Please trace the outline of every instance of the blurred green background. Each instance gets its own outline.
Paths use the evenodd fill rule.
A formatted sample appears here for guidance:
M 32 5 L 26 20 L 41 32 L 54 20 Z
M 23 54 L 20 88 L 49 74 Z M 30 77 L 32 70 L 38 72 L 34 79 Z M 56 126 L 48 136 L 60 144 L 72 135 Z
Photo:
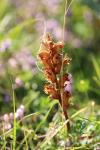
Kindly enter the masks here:
M 39 131 L 42 123 L 41 122 L 45 116 L 45 121 L 53 106 L 57 102 L 53 102 L 43 91 L 43 87 L 46 81 L 38 60 L 37 56 L 39 51 L 41 40 L 45 31 L 51 34 L 55 41 L 62 41 L 63 25 L 64 12 L 65 2 L 64 0 L 24 0 L 0 0 L 0 116 L 5 115 L 3 114 L 13 112 L 13 101 L 12 97 L 13 89 L 15 94 L 16 104 L 16 109 L 21 105 L 25 105 L 25 115 L 33 113 L 38 112 L 40 113 L 39 117 L 33 117 L 32 120 L 26 122 L 28 129 L 32 127 L 39 132 L 43 133 L 47 130 L 48 122 L 51 122 L 50 116 L 46 121 L 41 131 Z M 71 64 L 69 66 L 68 71 L 72 74 L 73 78 L 73 89 L 72 96 L 70 100 L 73 109 L 69 109 L 70 115 L 82 108 L 88 105 L 88 111 L 92 109 L 96 115 L 96 119 L 100 118 L 100 0 L 74 0 L 71 6 L 66 14 L 65 35 L 65 42 L 64 53 L 67 53 L 70 58 L 72 58 Z M 89 116 L 91 113 L 91 111 L 85 113 L 85 117 Z M 75 132 L 79 134 L 79 130 L 78 132 L 75 127 Z M 71 2 L 68 0 L 68 6 Z M 52 113 L 51 116 L 52 119 Z
M 37 56 L 39 49 L 41 40 L 45 30 L 50 33 L 53 37 L 55 41 L 61 41 L 62 39 L 63 22 L 65 1 L 63 0 L 50 0 L 52 1 L 44 0 L 16 0 L 0 0 L 0 114 L 8 113 L 13 111 L 12 94 L 11 81 L 12 79 L 16 100 L 16 108 L 22 104 L 25 106 L 25 113 L 28 114 L 39 111 L 45 114 L 50 106 L 50 102 L 48 97 L 43 91 L 43 86 L 45 83 L 45 78 L 39 66 L 39 62 Z M 73 92 L 71 100 L 71 103 L 77 107 L 80 108 L 94 101 L 99 107 L 100 103 L 100 53 L 99 49 L 100 43 L 100 8 L 99 6 L 100 2 L 92 0 L 83 1 L 75 0 L 72 4 L 66 15 L 65 36 L 65 45 L 64 52 L 68 54 L 72 59 L 70 66 L 68 68 L 73 77 Z M 68 0 L 68 5 L 70 2 Z

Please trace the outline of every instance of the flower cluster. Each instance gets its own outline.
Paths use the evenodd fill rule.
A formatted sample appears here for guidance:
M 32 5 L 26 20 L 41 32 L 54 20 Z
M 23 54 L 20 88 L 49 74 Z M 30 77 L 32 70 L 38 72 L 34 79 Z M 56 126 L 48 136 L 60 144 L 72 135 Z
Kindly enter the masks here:
M 17 52 L 13 55 L 12 56 L 8 61 L 8 63 L 12 68 L 16 69 L 20 68 L 25 71 L 33 71 L 31 72 L 36 73 L 36 70 L 35 59 L 32 55 L 29 49 L 25 48 L 27 49 L 24 48 L 23 49 Z
M 3 123 L 0 124 L 0 128 L 4 130 L 8 130 L 12 128 L 14 119 L 14 113 L 12 112 L 8 114 L 4 114 L 4 115 L 0 117 L 0 121 Z M 21 120 L 19 119 L 23 118 L 24 114 L 24 105 L 20 105 L 18 109 L 16 110 L 15 115 L 16 120 Z
M 62 42 L 60 42 L 54 43 L 50 35 L 46 35 L 46 37 L 42 40 L 42 44 L 41 49 L 39 55 L 38 55 L 42 62 L 44 66 L 44 72 L 46 79 L 48 82 L 49 83 L 45 84 L 44 89 L 45 93 L 49 95 L 52 99 L 58 99 L 61 106 L 62 106 L 66 119 L 68 119 L 68 116 L 66 114 L 67 109 L 69 106 L 69 98 L 71 95 L 71 90 L 72 78 L 71 74 L 66 73 L 64 70 L 64 69 L 70 62 L 70 58 L 66 56 L 64 57 L 61 50 L 64 46 Z

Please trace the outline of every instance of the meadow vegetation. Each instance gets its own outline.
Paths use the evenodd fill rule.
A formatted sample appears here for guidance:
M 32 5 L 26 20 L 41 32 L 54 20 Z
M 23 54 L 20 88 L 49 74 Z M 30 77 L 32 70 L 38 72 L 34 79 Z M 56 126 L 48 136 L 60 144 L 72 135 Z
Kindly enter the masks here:
M 89 0 L 37 0 L 0 0 L 0 150 L 100 150 L 100 10 L 99 1 Z

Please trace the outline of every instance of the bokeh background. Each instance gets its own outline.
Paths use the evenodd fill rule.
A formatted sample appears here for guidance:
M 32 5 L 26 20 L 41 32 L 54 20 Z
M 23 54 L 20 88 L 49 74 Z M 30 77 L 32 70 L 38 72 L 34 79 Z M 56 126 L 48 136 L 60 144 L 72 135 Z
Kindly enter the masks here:
M 25 115 L 30 114 L 36 112 L 41 112 L 40 118 L 37 119 L 33 125 L 33 126 L 37 126 L 38 122 L 42 119 L 51 105 L 51 101 L 48 97 L 43 91 L 43 86 L 46 81 L 43 72 L 40 70 L 42 69 L 39 65 L 39 61 L 37 57 L 40 46 L 41 40 L 45 31 L 51 34 L 55 41 L 62 41 L 63 24 L 65 1 L 63 0 L 4 0 L 0 0 L 0 116 L 5 115 L 3 114 L 13 112 L 12 89 L 12 84 L 13 84 L 16 102 L 16 109 L 21 105 L 25 105 Z M 72 58 L 71 64 L 69 66 L 68 71 L 72 74 L 73 78 L 73 93 L 71 98 L 71 102 L 76 111 L 84 106 L 91 106 L 91 103 L 96 106 L 96 111 L 98 118 L 100 115 L 100 64 L 100 0 L 74 0 L 71 6 L 66 15 L 65 34 L 65 45 L 64 52 L 67 53 L 70 58 Z M 68 0 L 68 5 L 71 2 Z M 32 125 L 27 123 L 28 125 L 30 126 Z

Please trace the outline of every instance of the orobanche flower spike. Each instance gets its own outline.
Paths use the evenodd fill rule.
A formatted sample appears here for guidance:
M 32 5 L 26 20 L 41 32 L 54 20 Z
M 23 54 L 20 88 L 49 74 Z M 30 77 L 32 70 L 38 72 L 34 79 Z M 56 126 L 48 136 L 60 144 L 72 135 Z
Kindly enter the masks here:
M 44 66 L 43 71 L 45 75 L 45 77 L 48 82 L 48 83 L 44 85 L 44 92 L 50 96 L 50 98 L 58 100 L 62 108 L 64 115 L 67 121 L 68 117 L 67 110 L 68 110 L 69 104 L 69 99 L 71 95 L 71 90 L 72 78 L 71 74 L 66 73 L 65 70 L 65 69 L 70 62 L 70 58 L 65 56 L 63 56 L 62 51 L 63 46 L 64 48 L 64 44 L 61 42 L 54 43 L 50 35 L 48 33 L 42 41 L 42 45 L 38 55 L 40 59 Z M 70 124 L 68 119 L 67 125 L 67 129 L 70 130 Z

